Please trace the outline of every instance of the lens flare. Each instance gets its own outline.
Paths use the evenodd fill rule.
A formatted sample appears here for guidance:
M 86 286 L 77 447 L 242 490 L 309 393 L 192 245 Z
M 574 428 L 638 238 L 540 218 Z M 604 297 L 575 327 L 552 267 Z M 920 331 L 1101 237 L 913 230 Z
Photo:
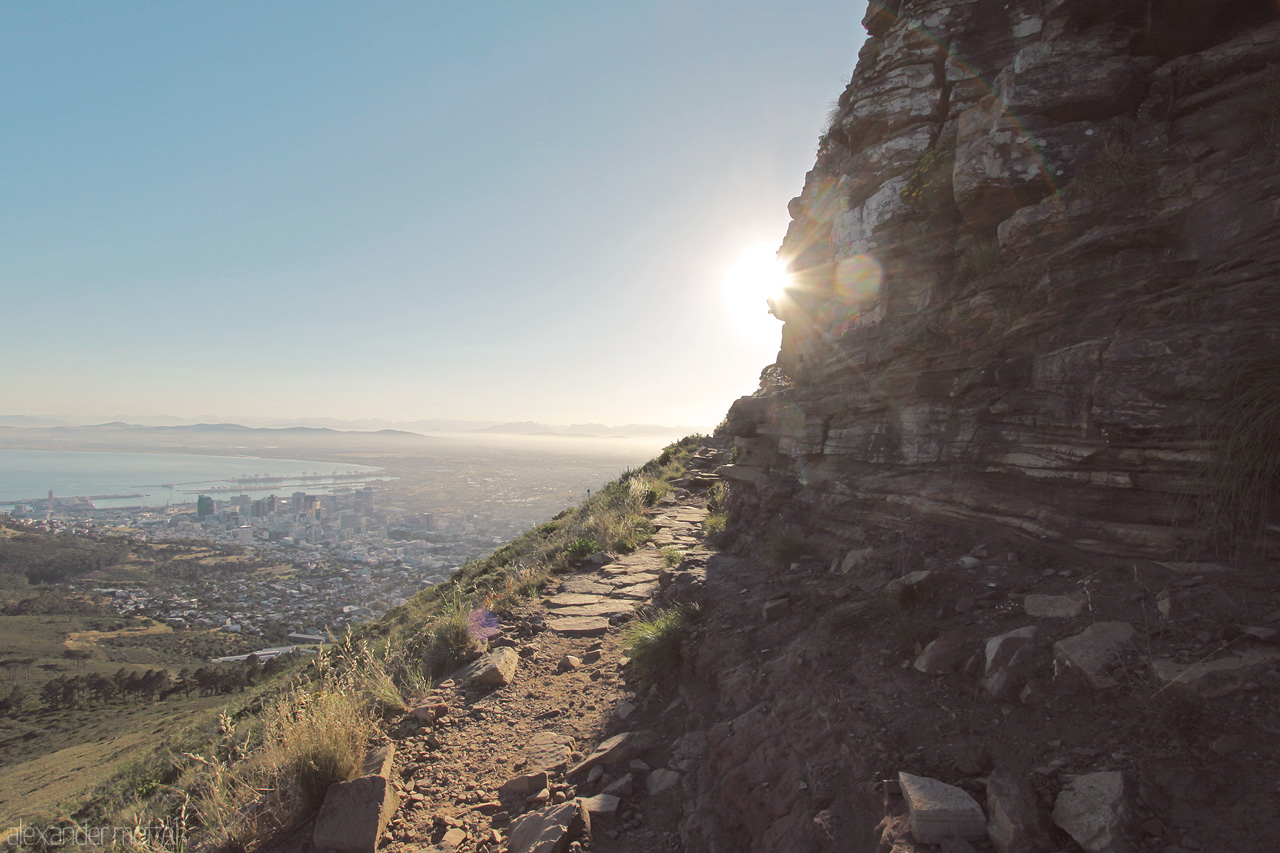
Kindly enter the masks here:
M 782 263 L 778 261 L 774 249 L 767 244 L 757 244 L 747 249 L 726 271 L 724 279 L 724 292 L 729 309 L 739 327 L 748 334 L 777 334 L 777 323 L 770 315 L 770 302 L 782 297 L 791 280 Z
M 872 256 L 861 254 L 837 261 L 835 273 L 835 291 L 842 302 L 862 308 L 867 307 L 878 301 L 882 276 L 881 266 Z

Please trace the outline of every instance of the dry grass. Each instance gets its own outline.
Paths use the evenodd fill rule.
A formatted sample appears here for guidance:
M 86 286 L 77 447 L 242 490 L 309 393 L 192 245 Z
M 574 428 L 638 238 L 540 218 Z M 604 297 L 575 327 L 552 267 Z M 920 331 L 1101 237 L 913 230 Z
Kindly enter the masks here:
M 1201 505 L 1201 524 L 1208 529 L 1222 550 L 1237 550 L 1261 544 L 1273 514 L 1273 500 L 1280 481 L 1280 358 L 1270 357 L 1237 362 L 1230 366 L 1220 387 L 1225 389 L 1226 399 L 1209 420 L 1205 431 L 1215 450 L 1206 471 L 1208 500 Z
M 313 683 L 296 685 L 268 706 L 259 729 L 238 730 L 224 719 L 222 740 L 206 755 L 191 756 L 200 767 L 187 786 L 196 793 L 194 811 L 200 826 L 200 846 L 234 850 L 283 829 L 321 803 L 330 783 L 352 779 L 361 772 L 370 740 L 377 730 L 375 715 L 377 703 L 365 690 L 367 683 L 352 669 L 344 673 L 322 672 Z

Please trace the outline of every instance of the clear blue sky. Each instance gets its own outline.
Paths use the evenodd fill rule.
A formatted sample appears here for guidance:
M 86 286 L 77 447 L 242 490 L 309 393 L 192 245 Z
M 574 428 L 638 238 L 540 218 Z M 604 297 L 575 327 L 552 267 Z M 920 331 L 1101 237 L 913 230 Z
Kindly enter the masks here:
M 0 6 L 0 414 L 146 414 L 417 419 L 429 418 L 713 424 L 776 355 L 779 324 L 770 318 L 751 333 L 735 322 L 722 285 L 723 273 L 750 245 L 780 243 L 828 110 L 854 69 L 864 2 L 609 2 L 103 2 L 9 2 Z

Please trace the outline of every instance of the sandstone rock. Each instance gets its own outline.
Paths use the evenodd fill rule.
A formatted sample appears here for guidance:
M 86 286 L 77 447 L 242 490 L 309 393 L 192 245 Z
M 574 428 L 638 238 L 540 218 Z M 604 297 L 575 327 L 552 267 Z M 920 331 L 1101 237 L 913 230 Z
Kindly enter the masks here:
M 986 799 L 988 813 L 987 836 L 999 853 L 1042 853 L 1053 848 L 1047 825 L 1041 814 L 1035 794 L 1024 780 L 1004 766 L 997 766 L 987 778 Z
M 942 635 L 929 643 L 915 661 L 913 666 L 917 671 L 931 675 L 941 675 L 957 670 L 973 652 L 976 644 L 972 631 L 965 629 L 959 629 Z
M 1060 122 L 1105 118 L 1121 112 L 1134 99 L 1141 65 L 1113 42 L 1093 36 L 1061 38 L 1032 44 L 1022 49 L 998 78 L 997 88 L 1010 113 L 1028 113 L 1046 116 Z
M 593 826 L 611 826 L 615 821 L 621 800 L 618 796 L 602 793 L 589 798 L 582 798 L 580 801 L 590 816 Z
M 593 649 L 585 653 L 582 657 L 582 662 L 585 664 L 593 664 L 601 660 L 603 653 L 601 649 Z
M 618 797 L 626 797 L 631 795 L 633 791 L 634 781 L 634 777 L 630 772 L 615 780 L 605 787 L 603 793 Z
M 524 797 L 548 787 L 549 783 L 549 775 L 545 770 L 515 777 L 502 784 L 498 790 L 499 796 L 507 796 Z
M 509 853 L 566 853 L 573 842 L 589 837 L 591 830 L 590 817 L 580 801 L 576 800 L 534 811 L 521 816 L 512 821 L 508 844 Z
M 560 594 L 588 595 L 598 597 L 607 595 L 613 590 L 613 584 L 589 577 L 583 576 L 573 576 L 564 581 L 560 587 Z
M 1202 661 L 1191 664 L 1180 664 L 1163 658 L 1151 661 L 1151 669 L 1166 688 L 1193 694 L 1201 698 L 1220 698 L 1238 690 L 1242 684 L 1262 669 L 1269 667 L 1280 661 L 1280 652 L 1261 649 L 1248 649 L 1232 655 L 1209 661 Z
M 1071 780 L 1058 796 L 1053 808 L 1053 822 L 1064 830 L 1088 853 L 1126 853 L 1128 848 L 1124 838 L 1125 826 L 1129 818 L 1124 781 L 1121 773 L 1112 771 L 1086 774 Z
M 885 584 L 882 593 L 887 599 L 896 601 L 900 600 L 912 590 L 927 583 L 932 578 L 934 573 L 928 570 L 917 570 L 894 579 Z
M 391 816 L 399 806 L 399 796 L 390 778 L 394 747 L 388 747 L 372 752 L 364 765 L 368 775 L 349 781 L 331 784 L 316 819 L 312 835 L 313 844 L 320 849 L 356 853 L 373 853 Z
M 631 760 L 637 756 L 657 746 L 660 742 L 658 734 L 650 729 L 637 732 L 626 732 L 607 739 L 601 743 L 593 753 L 571 769 L 568 775 L 573 776 L 587 771 L 598 764 L 609 766 L 617 765 Z
M 545 771 L 549 773 L 555 772 L 569 763 L 573 750 L 573 741 L 566 736 L 553 732 L 540 732 L 533 735 L 526 746 L 524 754 L 530 773 Z
M 765 602 L 760 609 L 765 622 L 772 622 L 782 618 L 790 611 L 791 607 L 789 599 L 785 598 L 778 598 Z
M 1071 618 L 1080 614 L 1088 601 L 1083 594 L 1057 595 L 1029 594 L 1024 601 L 1024 610 L 1028 616 L 1047 618 Z
M 460 848 L 468 839 L 468 835 L 466 831 L 458 827 L 454 827 L 446 831 L 439 842 L 439 846 L 445 851 L 454 851 Z
M 1100 622 L 1090 626 L 1081 633 L 1055 643 L 1053 648 L 1055 661 L 1059 664 L 1080 671 L 1094 688 L 1101 690 L 1117 686 L 1119 682 L 1108 674 L 1117 660 L 1121 650 L 1126 647 L 1134 634 L 1134 629 L 1130 624 L 1122 622 Z
M 518 651 L 508 646 L 496 650 L 477 661 L 468 668 L 466 677 L 470 683 L 483 685 L 504 686 L 510 683 L 516 672 L 520 658 Z
M 988 639 L 985 645 L 985 667 L 983 685 L 988 694 L 996 698 L 1009 698 L 1017 693 L 1029 672 L 1034 648 L 1033 644 L 1037 631 L 1036 626 L 1030 625 Z
M 916 776 L 899 771 L 898 778 L 907 805 L 910 830 L 914 838 L 921 843 L 936 844 L 949 837 L 978 838 L 985 836 L 986 824 L 981 807 L 966 791 L 931 778 Z
M 646 781 L 646 789 L 650 797 L 655 797 L 670 793 L 675 793 L 681 781 L 681 775 L 677 772 L 664 768 L 658 768 L 651 772 Z
M 609 626 L 608 619 L 597 616 L 548 617 L 547 624 L 548 629 L 563 636 L 600 636 L 608 632 Z
M 553 607 L 558 608 L 596 604 L 602 600 L 600 595 L 565 592 L 567 593 L 560 593 L 547 600 L 548 604 Z
M 415 720 L 427 726 L 437 720 L 447 716 L 448 710 L 447 703 L 437 700 L 426 700 L 411 709 L 409 713 Z
M 564 654 L 560 660 L 557 667 L 559 671 L 564 672 L 579 669 L 582 665 L 582 659 L 570 654 Z
M 617 706 L 616 713 L 619 720 L 625 722 L 632 716 L 637 709 L 635 704 L 628 702 L 622 702 Z

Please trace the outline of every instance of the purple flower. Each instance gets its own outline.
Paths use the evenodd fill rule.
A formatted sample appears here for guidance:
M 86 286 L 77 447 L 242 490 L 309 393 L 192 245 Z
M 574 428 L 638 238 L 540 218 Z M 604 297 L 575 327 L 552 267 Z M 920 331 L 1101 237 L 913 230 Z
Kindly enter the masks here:
M 498 616 L 484 609 L 476 609 L 469 614 L 467 622 L 467 631 L 474 640 L 488 640 L 500 633 Z

